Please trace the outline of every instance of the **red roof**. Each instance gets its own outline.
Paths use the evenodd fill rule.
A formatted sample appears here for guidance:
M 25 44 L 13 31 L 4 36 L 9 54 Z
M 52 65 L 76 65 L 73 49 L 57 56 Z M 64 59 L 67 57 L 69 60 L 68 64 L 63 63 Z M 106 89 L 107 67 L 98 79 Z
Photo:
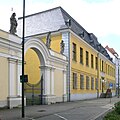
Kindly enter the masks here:
M 117 55 L 118 56 L 117 52 L 112 48 L 110 48 L 109 49 L 108 44 L 105 48 L 111 53 L 114 55 Z

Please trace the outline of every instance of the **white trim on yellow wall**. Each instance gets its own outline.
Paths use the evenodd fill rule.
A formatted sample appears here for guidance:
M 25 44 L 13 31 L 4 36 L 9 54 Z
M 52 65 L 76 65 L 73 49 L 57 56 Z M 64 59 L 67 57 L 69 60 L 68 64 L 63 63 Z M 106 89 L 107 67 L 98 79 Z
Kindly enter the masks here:
M 54 74 L 58 74 L 58 75 L 60 74 L 55 72 L 59 70 L 62 76 L 60 76 L 58 77 L 63 78 L 64 74 L 67 74 L 62 72 L 65 71 L 66 71 L 67 63 L 67 58 L 65 56 L 51 50 L 47 48 L 43 41 L 37 38 L 28 38 L 25 43 L 25 54 L 27 50 L 31 48 L 32 49 L 36 52 L 39 58 L 41 64 L 40 65 L 41 75 L 43 75 L 43 86 L 44 90 L 43 88 L 44 103 L 47 104 L 54 102 L 57 102 L 58 96 L 61 98 L 64 96 L 64 90 L 63 86 L 65 87 L 67 87 L 63 85 L 59 88 L 61 93 L 56 92 L 55 91 L 55 85 L 56 81 L 58 84 L 56 84 L 57 85 L 59 85 L 60 80 L 59 82 L 57 77 L 56 79 L 55 77 L 56 75 Z M 62 95 L 61 96 L 57 95 L 58 94 Z M 56 94 L 54 93 L 58 93 Z M 58 86 L 57 87 L 58 89 Z
M 16 91 L 16 62 L 17 60 L 9 58 L 8 59 L 9 65 L 8 70 L 9 68 L 8 72 L 9 70 L 9 90 L 8 88 L 9 92 L 8 90 L 9 94 L 8 96 L 10 97 L 17 96 Z

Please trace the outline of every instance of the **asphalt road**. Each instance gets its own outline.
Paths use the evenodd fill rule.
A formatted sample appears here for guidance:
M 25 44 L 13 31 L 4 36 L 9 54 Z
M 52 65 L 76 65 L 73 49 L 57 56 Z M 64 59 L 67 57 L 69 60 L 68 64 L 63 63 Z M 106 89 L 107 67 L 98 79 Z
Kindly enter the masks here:
M 96 119 L 101 115 L 108 111 L 109 108 L 110 110 L 113 106 L 114 105 L 108 102 L 110 101 L 106 102 L 101 101 L 95 100 L 91 100 L 93 101 L 85 101 L 81 103 L 83 104 L 77 103 L 79 104 L 75 103 L 77 104 L 73 107 L 64 111 L 58 112 L 59 113 L 54 113 L 51 115 L 52 114 L 45 116 L 43 116 L 39 118 L 35 118 L 35 120 L 94 120 Z M 74 102 L 73 104 L 75 104 Z
M 115 97 L 111 99 L 110 98 L 106 98 L 90 100 L 77 101 L 73 102 L 60 103 L 49 105 L 40 105 L 25 107 L 25 118 L 21 118 L 21 108 L 15 108 L 10 110 L 8 109 L 0 109 L 0 120 L 98 120 L 98 117 L 100 119 L 99 115 L 100 116 L 107 112 L 108 110 L 112 109 L 112 108 L 116 102 L 120 101 L 120 98 Z

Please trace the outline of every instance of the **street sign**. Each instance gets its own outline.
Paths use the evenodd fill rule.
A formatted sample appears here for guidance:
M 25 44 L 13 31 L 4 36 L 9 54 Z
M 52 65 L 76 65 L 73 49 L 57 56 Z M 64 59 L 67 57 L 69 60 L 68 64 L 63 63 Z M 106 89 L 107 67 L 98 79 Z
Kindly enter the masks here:
M 24 75 L 24 82 L 28 82 L 28 75 Z M 22 75 L 20 75 L 20 81 L 22 84 Z
M 113 83 L 110 83 L 109 86 L 111 88 L 113 88 Z

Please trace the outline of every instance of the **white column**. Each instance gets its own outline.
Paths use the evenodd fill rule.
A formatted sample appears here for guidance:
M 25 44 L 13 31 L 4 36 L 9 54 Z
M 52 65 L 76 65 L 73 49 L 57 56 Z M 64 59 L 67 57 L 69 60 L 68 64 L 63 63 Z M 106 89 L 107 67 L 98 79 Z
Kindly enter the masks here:
M 50 95 L 50 77 L 51 79 L 50 72 L 50 68 L 49 67 L 45 67 L 45 77 L 44 81 L 45 85 L 45 95 Z
M 51 69 L 51 95 L 54 95 L 54 70 L 56 69 L 52 68 Z
M 18 96 L 22 96 L 22 84 L 20 82 L 20 75 L 22 75 L 22 62 L 23 61 L 19 60 L 17 62 L 17 94 Z
M 62 83 L 64 83 L 63 87 L 64 85 L 64 94 L 65 96 L 67 91 L 66 84 L 67 80 L 66 82 L 67 75 L 66 77 L 66 71 L 63 71 L 64 79 L 63 78 L 64 82 Z
M 13 97 L 17 95 L 16 90 L 17 86 L 16 88 L 16 59 L 8 58 L 9 64 L 9 97 Z
M 43 73 L 43 91 L 44 95 L 50 95 L 50 77 L 51 79 L 50 71 L 50 67 L 44 66 L 40 66 L 41 72 L 41 76 Z
M 44 83 L 45 77 L 45 66 L 40 66 L 40 76 L 41 74 L 40 78 L 43 74 L 43 94 L 45 94 L 45 88 L 44 90 L 45 87 L 45 83 L 44 85 L 45 81 Z

